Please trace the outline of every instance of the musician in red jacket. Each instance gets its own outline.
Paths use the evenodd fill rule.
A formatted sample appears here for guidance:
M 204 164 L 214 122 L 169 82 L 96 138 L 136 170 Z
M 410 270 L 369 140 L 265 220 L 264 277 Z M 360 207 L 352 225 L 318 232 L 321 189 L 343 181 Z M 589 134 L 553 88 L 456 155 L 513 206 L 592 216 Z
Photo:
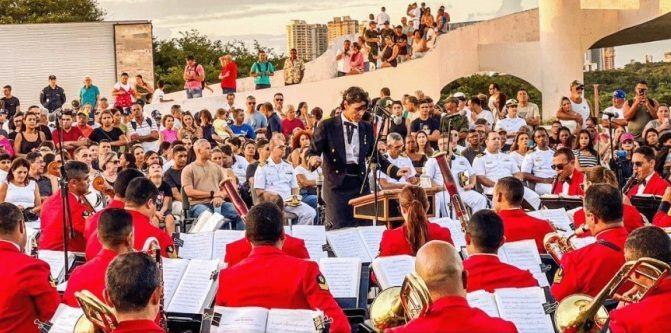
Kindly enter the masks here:
M 609 321 L 610 331 L 614 333 L 635 332 L 642 333 L 663 331 L 671 327 L 671 307 L 668 306 L 671 301 L 671 277 L 667 276 L 663 277 L 657 286 L 653 289 L 639 302 L 626 305 L 611 312 Z M 625 259 L 629 261 L 647 257 L 659 260 L 668 264 L 671 260 L 671 241 L 666 233 L 658 227 L 648 226 L 636 230 L 630 234 L 625 244 Z M 640 275 L 633 277 L 646 286 L 652 281 Z
M 583 196 L 584 194 L 581 184 L 583 183 L 584 174 L 575 168 L 575 157 L 571 149 L 567 148 L 561 148 L 554 152 L 552 169 L 556 170 L 557 176 L 552 192 L 553 194 L 567 196 Z
M 491 317 L 481 310 L 470 306 L 466 298 L 467 271 L 465 271 L 458 253 L 452 245 L 443 241 L 429 241 L 417 253 L 415 267 L 416 275 L 426 284 L 432 303 L 428 308 L 424 315 L 413 320 L 402 326 L 385 330 L 386 333 L 423 332 L 433 332 L 450 333 L 454 332 L 485 333 L 495 332 L 500 333 L 517 332 L 515 325 L 508 321 L 498 318 Z
M 22 252 L 27 245 L 27 235 L 23 215 L 20 209 L 11 203 L 0 203 L 0 282 L 0 323 L 0 332 L 5 333 L 23 332 L 32 333 L 40 333 L 34 322 L 36 319 L 45 322 L 49 321 L 57 309 L 60 298 L 56 290 L 55 282 L 51 279 L 49 265 L 43 261 L 29 256 Z
M 166 331 L 154 322 L 160 311 L 162 287 L 160 283 L 160 271 L 154 259 L 144 252 L 131 252 L 119 256 L 112 261 L 107 269 L 105 281 L 105 297 L 113 307 L 119 324 L 112 332 L 117 333 L 161 333 Z
M 349 323 L 344 313 L 330 293 L 328 283 L 320 271 L 317 263 L 288 256 L 280 250 L 285 239 L 281 210 L 272 202 L 263 202 L 252 207 L 246 217 L 246 227 L 245 234 L 252 244 L 251 255 L 234 266 L 222 270 L 219 275 L 219 286 L 215 301 L 216 305 L 235 307 L 255 306 L 267 308 L 300 309 L 322 310 L 326 316 L 332 319 L 331 332 L 342 333 L 351 331 Z
M 389 229 L 384 231 L 381 239 L 379 256 L 408 255 L 414 256 L 422 245 L 427 242 L 433 240 L 442 240 L 447 242 L 453 244 L 452 238 L 449 230 L 429 221 L 426 213 L 430 206 L 427 196 L 423 188 L 412 185 L 408 185 L 403 188 L 399 194 L 399 206 L 405 222 L 402 226 L 393 229 Z
M 655 163 L 655 153 L 653 149 L 647 146 L 643 146 L 636 149 L 632 156 L 633 176 L 636 180 L 635 183 L 626 193 L 629 198 L 637 195 L 646 194 L 661 196 L 669 185 L 670 184 L 654 171 Z
M 466 243 L 469 256 L 464 262 L 464 269 L 468 272 L 467 291 L 470 292 L 482 289 L 491 292 L 500 288 L 520 288 L 538 286 L 538 282 L 529 271 L 523 270 L 511 265 L 501 262 L 497 254 L 499 249 L 505 241 L 503 223 L 500 217 L 494 212 L 490 210 L 482 210 L 475 213 L 469 221 L 466 236 Z
M 548 221 L 539 219 L 526 214 L 521 207 L 524 193 L 524 186 L 520 180 L 514 177 L 505 177 L 499 179 L 494 189 L 493 200 L 494 209 L 502 219 L 504 228 L 505 241 L 510 242 L 529 239 L 534 240 L 540 253 L 545 253 L 545 249 L 543 243 L 543 239 L 546 234 L 555 231 Z
M 671 187 L 668 187 L 665 191 L 661 202 L 657 212 L 653 218 L 652 224 L 662 228 L 666 228 L 671 227 L 671 215 L 668 214 L 671 209 Z
M 65 293 L 63 297 L 63 303 L 73 307 L 79 307 L 79 305 L 73 293 L 84 290 L 87 290 L 100 299 L 103 300 L 103 291 L 105 287 L 105 273 L 111 261 L 119 255 L 133 251 L 133 230 L 132 217 L 128 212 L 121 208 L 110 208 L 103 211 L 98 225 L 97 234 L 101 241 L 103 248 L 96 256 L 81 266 L 75 268 L 70 276 Z

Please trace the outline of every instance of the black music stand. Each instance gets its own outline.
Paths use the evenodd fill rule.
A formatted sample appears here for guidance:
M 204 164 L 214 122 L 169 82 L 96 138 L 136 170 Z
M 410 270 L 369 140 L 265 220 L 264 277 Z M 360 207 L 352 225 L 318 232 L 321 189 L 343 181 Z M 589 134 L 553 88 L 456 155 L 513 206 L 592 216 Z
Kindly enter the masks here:
M 656 213 L 661 202 L 661 197 L 652 195 L 647 195 L 643 196 L 635 195 L 630 199 L 633 206 L 637 208 L 639 212 L 643 214 L 648 220 L 648 222 L 652 223 L 653 218 Z
M 541 206 L 544 206 L 549 209 L 559 209 L 564 208 L 567 210 L 571 210 L 583 206 L 582 198 L 574 197 L 565 197 L 559 196 L 545 197 L 541 196 Z

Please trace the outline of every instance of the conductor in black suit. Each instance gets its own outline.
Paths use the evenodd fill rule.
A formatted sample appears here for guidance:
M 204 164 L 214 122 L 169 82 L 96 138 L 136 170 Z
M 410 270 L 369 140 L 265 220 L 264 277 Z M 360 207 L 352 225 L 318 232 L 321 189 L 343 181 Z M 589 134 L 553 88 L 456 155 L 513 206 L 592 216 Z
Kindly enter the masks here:
M 344 92 L 341 104 L 342 114 L 339 116 L 321 121 L 315 129 L 311 145 L 307 153 L 308 163 L 311 167 L 322 166 L 324 177 L 324 184 L 322 193 L 326 209 L 326 229 L 336 229 L 348 227 L 353 227 L 358 225 L 353 216 L 353 209 L 348 203 L 351 199 L 370 193 L 369 185 L 365 184 L 363 193 L 361 189 L 365 179 L 367 157 L 375 153 L 373 128 L 370 123 L 361 120 L 368 106 L 368 94 L 362 89 L 358 87 L 350 87 Z M 399 168 L 393 165 L 386 159 L 378 153 L 378 161 L 381 171 L 394 178 L 400 178 L 408 172 L 407 168 Z

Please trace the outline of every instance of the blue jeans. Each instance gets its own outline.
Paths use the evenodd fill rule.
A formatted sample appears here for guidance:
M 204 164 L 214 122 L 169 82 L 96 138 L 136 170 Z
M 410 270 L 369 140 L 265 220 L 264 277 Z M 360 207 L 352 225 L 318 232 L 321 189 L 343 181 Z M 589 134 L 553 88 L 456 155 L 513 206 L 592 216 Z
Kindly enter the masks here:
M 245 230 L 245 225 L 232 203 L 225 202 L 219 207 L 215 208 L 210 204 L 197 204 L 190 207 L 189 212 L 193 217 L 197 218 L 201 214 L 207 210 L 218 213 L 225 217 L 226 221 L 222 226 L 221 229 Z
M 222 88 L 222 93 L 225 95 L 229 93 L 236 93 L 236 88 Z
M 202 88 L 197 88 L 193 89 L 186 89 L 187 100 L 188 99 L 197 98 L 201 98 L 202 96 Z
M 319 218 L 319 212 L 317 209 L 317 204 L 318 200 L 317 195 L 311 194 L 307 194 L 309 195 L 302 195 L 302 202 L 308 205 L 314 209 L 315 209 L 316 213 L 314 221 L 314 224 L 318 224 Z

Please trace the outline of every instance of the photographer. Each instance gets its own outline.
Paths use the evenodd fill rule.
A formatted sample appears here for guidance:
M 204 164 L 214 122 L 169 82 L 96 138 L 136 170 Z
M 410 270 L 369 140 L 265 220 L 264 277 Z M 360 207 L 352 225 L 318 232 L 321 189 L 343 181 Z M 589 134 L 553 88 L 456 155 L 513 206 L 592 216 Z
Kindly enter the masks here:
M 620 141 L 618 149 L 615 152 L 615 158 L 611 162 L 611 170 L 620 170 L 619 178 L 618 180 L 619 184 L 625 184 L 627 180 L 633 173 L 632 158 L 633 152 L 638 146 L 634 140 L 634 136 L 630 133 L 625 133 L 620 136 Z
M 635 88 L 635 98 L 629 101 L 625 104 L 624 117 L 628 122 L 628 128 L 633 135 L 636 141 L 643 141 L 642 135 L 644 127 L 652 120 L 657 118 L 657 110 L 659 103 L 648 96 L 648 85 L 646 81 L 642 80 L 638 82 Z

